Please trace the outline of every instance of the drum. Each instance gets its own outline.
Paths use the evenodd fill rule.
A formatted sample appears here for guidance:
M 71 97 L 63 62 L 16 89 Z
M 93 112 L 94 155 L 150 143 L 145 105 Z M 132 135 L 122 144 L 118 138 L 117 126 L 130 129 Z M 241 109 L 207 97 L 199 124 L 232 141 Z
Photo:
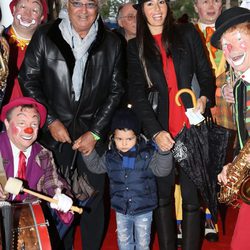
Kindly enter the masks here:
M 5 201 L 0 201 L 0 216 L 1 234 L 0 232 L 1 237 L 0 241 L 1 247 L 0 249 L 9 250 L 11 250 L 12 235 L 11 231 L 12 227 L 12 212 L 11 205 L 9 202 Z
M 12 245 L 11 249 L 26 250 L 32 249 L 33 250 L 52 250 L 50 240 L 47 225 L 48 227 L 48 221 L 45 220 L 43 213 L 42 208 L 39 203 L 17 203 L 12 205 L 12 213 L 13 217 L 12 226 Z

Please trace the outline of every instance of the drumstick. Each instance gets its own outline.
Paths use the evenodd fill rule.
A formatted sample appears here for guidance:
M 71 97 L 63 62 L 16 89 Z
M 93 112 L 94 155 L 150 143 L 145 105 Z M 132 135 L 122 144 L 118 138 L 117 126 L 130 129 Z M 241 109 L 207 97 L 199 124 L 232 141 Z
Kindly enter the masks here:
M 39 198 L 45 200 L 49 202 L 56 203 L 57 205 L 58 201 L 50 197 L 36 192 L 25 188 L 23 186 L 23 182 L 20 180 L 12 177 L 8 177 L 10 178 L 7 180 L 4 190 L 12 194 L 17 195 L 22 191 L 26 193 L 30 194 Z M 73 206 L 69 209 L 72 211 L 82 214 L 83 210 L 82 208 L 75 206 Z

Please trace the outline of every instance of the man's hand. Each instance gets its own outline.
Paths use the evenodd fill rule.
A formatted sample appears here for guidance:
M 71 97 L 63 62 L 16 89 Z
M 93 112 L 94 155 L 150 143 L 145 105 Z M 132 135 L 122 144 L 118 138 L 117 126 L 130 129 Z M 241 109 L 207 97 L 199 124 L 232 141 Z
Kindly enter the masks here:
M 66 143 L 66 142 L 70 144 L 71 142 L 71 140 L 68 132 L 64 125 L 58 120 L 54 120 L 48 127 L 48 128 L 54 140 L 62 143 Z
M 161 150 L 162 151 L 169 151 L 173 146 L 175 142 L 172 138 L 170 134 L 169 133 L 165 131 L 162 131 L 160 132 L 156 135 L 154 139 L 156 143 Z
M 221 172 L 217 177 L 217 178 L 219 182 L 219 183 L 223 183 L 225 185 L 227 182 L 227 175 L 228 167 L 233 163 L 228 163 L 230 164 L 225 165 L 222 170 Z M 246 157 L 247 161 L 250 162 L 250 155 L 249 153 Z
M 96 142 L 96 139 L 95 141 L 94 137 L 90 131 L 88 131 L 85 133 L 74 142 L 73 146 L 73 150 L 78 150 L 85 155 L 89 155 L 93 150 L 95 146 Z
M 227 84 L 223 89 L 222 92 L 223 90 L 222 94 L 225 100 L 229 103 L 235 103 L 235 101 L 233 93 L 233 87 L 231 85 Z
M 217 177 L 217 178 L 219 182 L 219 183 L 223 183 L 225 186 L 227 182 L 227 172 L 228 168 L 231 163 L 228 164 L 224 166 L 222 171 L 221 172 Z

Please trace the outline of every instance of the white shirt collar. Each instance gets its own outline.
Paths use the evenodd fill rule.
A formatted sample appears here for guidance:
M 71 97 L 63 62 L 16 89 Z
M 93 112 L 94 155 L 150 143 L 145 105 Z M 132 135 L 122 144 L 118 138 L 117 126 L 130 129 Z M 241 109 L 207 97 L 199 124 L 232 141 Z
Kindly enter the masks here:
M 198 23 L 200 28 L 203 32 L 206 28 L 206 27 L 210 27 L 214 29 L 215 29 L 215 24 L 206 24 L 199 22 Z
M 19 155 L 20 151 L 23 151 L 21 150 L 17 147 L 10 141 L 11 146 L 13 154 L 13 156 L 16 155 L 20 156 Z M 28 160 L 29 157 L 31 152 L 32 146 L 29 147 L 24 151 L 23 152 Z

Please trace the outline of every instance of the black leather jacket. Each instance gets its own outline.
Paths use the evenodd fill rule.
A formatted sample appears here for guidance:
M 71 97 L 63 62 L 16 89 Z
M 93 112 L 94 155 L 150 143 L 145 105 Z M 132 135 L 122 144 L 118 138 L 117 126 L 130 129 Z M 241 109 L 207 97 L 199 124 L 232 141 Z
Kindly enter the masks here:
M 69 132 L 72 140 L 75 140 L 85 132 L 90 130 L 100 136 L 104 136 L 113 113 L 120 101 L 122 95 L 124 91 L 123 87 L 125 79 L 125 74 L 124 55 L 120 40 L 113 32 L 106 30 L 100 17 L 98 23 L 99 27 L 96 39 L 90 47 L 83 80 L 83 84 L 81 96 L 79 101 L 75 103 L 74 96 L 74 92 L 72 88 L 72 77 L 75 61 L 74 56 L 70 47 L 63 38 L 60 30 L 58 26 L 61 21 L 60 18 L 51 24 L 46 24 L 40 27 L 35 33 L 27 49 L 25 58 L 19 74 L 19 81 L 24 95 L 32 97 L 46 106 L 48 113 L 47 120 L 44 128 L 43 139 L 47 139 L 46 146 L 53 141 L 46 127 L 56 119 L 58 119 L 65 125 Z

